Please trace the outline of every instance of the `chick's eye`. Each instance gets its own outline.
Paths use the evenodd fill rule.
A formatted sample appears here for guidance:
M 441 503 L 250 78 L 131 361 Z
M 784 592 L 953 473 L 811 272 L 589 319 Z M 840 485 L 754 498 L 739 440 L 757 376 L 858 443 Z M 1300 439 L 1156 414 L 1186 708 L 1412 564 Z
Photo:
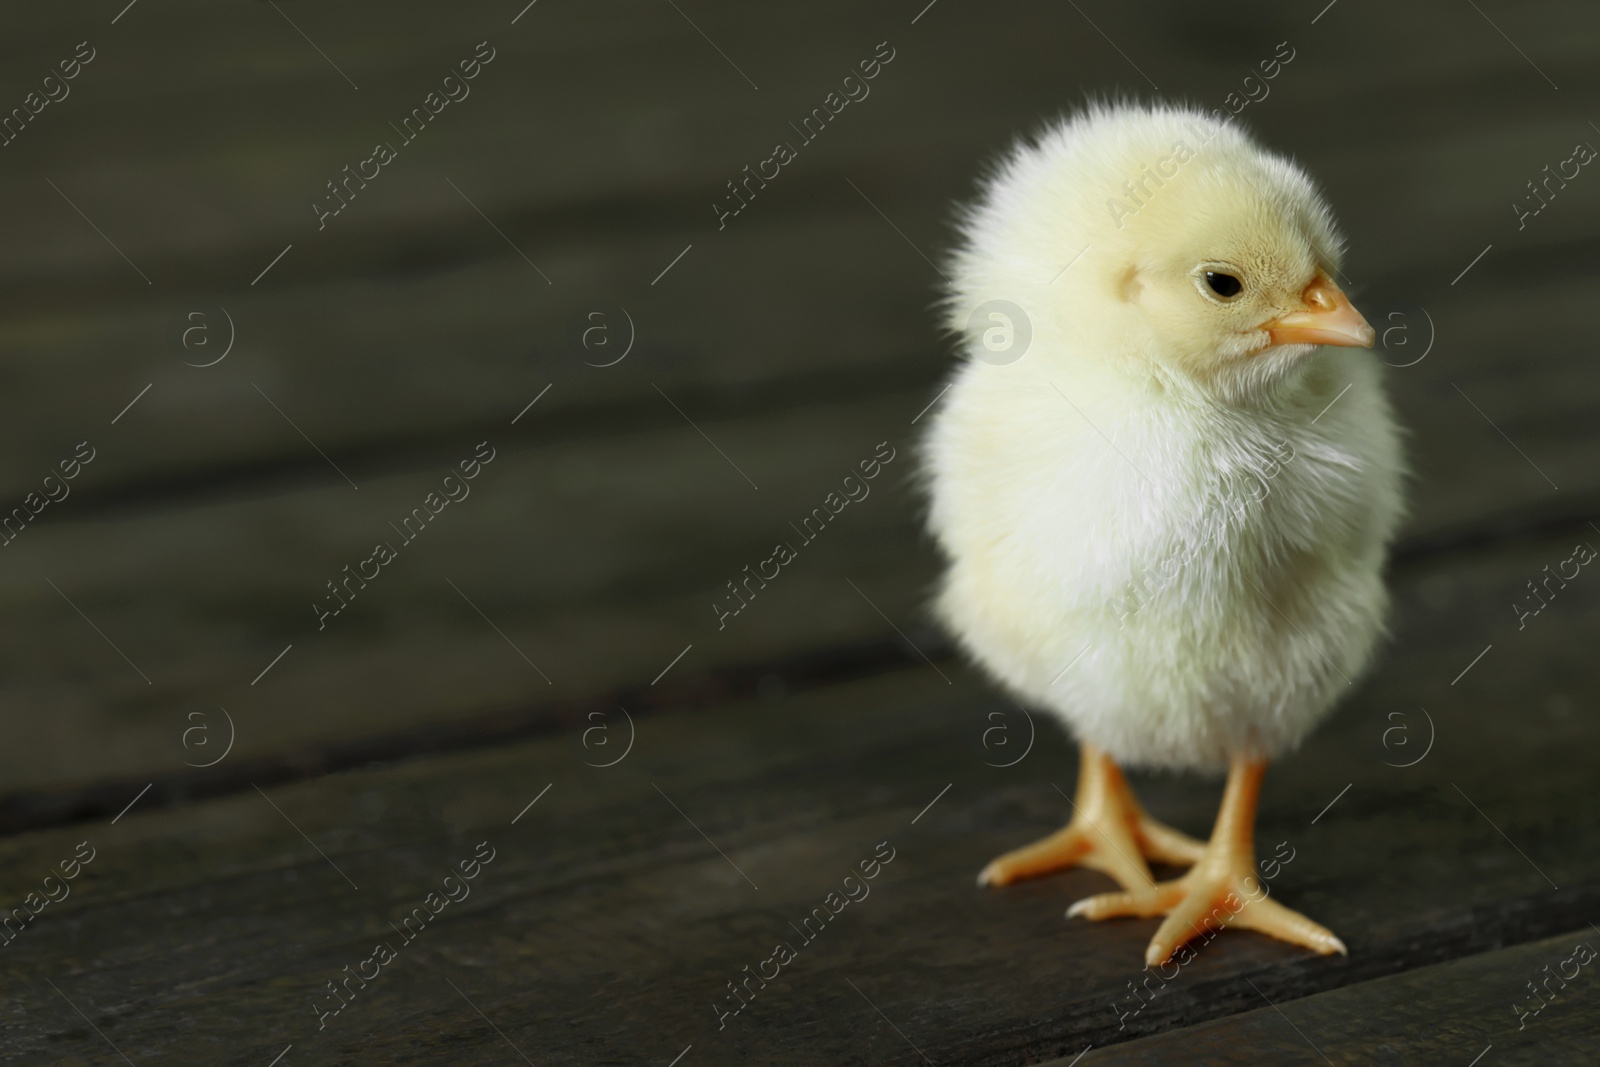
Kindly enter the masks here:
M 1204 276 L 1207 286 L 1220 297 L 1231 298 L 1239 294 L 1243 288 L 1241 280 L 1234 275 L 1215 271 L 1206 271 Z

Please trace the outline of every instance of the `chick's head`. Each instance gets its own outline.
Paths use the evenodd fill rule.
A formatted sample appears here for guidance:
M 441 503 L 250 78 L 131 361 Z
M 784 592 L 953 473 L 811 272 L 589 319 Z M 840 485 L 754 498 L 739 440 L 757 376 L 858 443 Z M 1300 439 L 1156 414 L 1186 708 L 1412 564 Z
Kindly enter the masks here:
M 1371 346 L 1374 333 L 1335 282 L 1343 246 L 1326 203 L 1297 166 L 1258 147 L 1236 126 L 1193 111 L 1116 104 L 1092 109 L 1022 147 L 990 178 L 986 194 L 964 219 L 965 244 L 955 256 L 949 309 L 953 326 L 970 330 L 970 309 L 1004 296 L 1026 309 L 1041 360 L 1095 361 L 1112 370 L 1169 381 L 1177 377 L 1234 397 L 1290 376 L 1321 344 Z

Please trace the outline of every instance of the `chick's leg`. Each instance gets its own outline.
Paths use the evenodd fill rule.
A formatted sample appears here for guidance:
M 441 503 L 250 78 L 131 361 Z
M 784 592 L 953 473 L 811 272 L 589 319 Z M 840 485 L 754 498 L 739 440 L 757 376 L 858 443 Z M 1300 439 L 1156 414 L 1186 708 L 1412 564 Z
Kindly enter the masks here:
M 1106 754 L 1088 745 L 1082 745 L 1080 769 L 1073 815 L 1067 827 L 1039 841 L 999 857 L 986 866 L 977 879 L 980 885 L 1001 886 L 1074 865 L 1103 871 L 1128 889 L 1155 885 L 1146 861 L 1153 860 L 1184 866 L 1198 861 L 1205 852 L 1205 845 L 1147 816 L 1119 768 Z
M 1098 920 L 1117 916 L 1166 917 L 1147 948 L 1146 960 L 1151 966 L 1165 963 L 1189 941 L 1228 925 L 1255 930 L 1324 954 L 1348 952 L 1342 942 L 1329 930 L 1270 899 L 1254 871 L 1253 827 L 1265 761 L 1240 756 L 1233 761 L 1212 836 L 1198 862 L 1179 879 L 1122 892 L 1101 894 L 1076 902 L 1066 914 Z

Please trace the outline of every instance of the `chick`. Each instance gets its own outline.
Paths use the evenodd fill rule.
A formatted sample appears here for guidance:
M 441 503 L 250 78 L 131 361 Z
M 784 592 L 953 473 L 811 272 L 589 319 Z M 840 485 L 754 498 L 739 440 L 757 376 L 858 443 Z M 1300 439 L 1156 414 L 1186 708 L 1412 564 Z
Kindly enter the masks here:
M 1166 916 L 1148 947 L 1147 962 L 1161 963 L 1204 928 L 1228 925 L 1260 931 L 1323 953 L 1347 951 L 1332 932 L 1269 898 L 1256 876 L 1252 831 L 1265 763 L 1295 747 L 1366 669 L 1386 619 L 1385 552 L 1401 514 L 1402 455 L 1371 347 L 1374 332 L 1335 283 L 1343 246 L 1330 211 L 1298 166 L 1257 146 L 1237 125 L 1173 106 L 1097 105 L 1013 149 L 962 218 L 962 241 L 951 262 L 945 312 L 966 353 L 923 445 L 932 531 L 948 563 L 934 608 L 966 652 L 1018 698 L 1054 712 L 1080 741 L 1081 767 L 1073 817 L 1063 831 L 992 861 L 978 880 L 994 887 L 1076 864 L 1106 871 L 1125 888 L 1078 901 L 1068 916 Z M 1120 766 L 1228 771 L 1212 838 L 1203 844 L 1149 818 L 1123 778 Z M 1176 881 L 1154 883 L 1148 860 L 1193 866 Z

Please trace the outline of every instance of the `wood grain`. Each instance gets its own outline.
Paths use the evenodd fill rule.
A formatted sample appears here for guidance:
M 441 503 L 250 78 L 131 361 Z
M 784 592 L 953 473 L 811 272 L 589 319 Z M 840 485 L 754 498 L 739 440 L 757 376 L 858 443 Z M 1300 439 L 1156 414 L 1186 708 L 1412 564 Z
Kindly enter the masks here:
M 1595 1010 L 1594 974 L 1576 966 L 1575 945 L 1593 946 L 1597 931 L 1584 924 L 1567 934 L 1423 968 L 1300 999 L 1286 1008 L 1267 1004 L 1237 1016 L 1090 1053 L 1078 1061 L 1085 1067 L 1193 1062 L 1223 1065 L 1273 1062 L 1396 1065 L 1421 1062 L 1575 1065 L 1590 1064 L 1600 1043 L 1600 1015 Z M 1557 973 L 1548 988 L 1553 997 L 1523 1024 L 1514 1007 L 1532 1008 L 1539 1003 L 1524 983 L 1546 981 L 1548 966 Z M 1067 1067 L 1068 1060 L 1057 1060 L 1041 1067 Z M 1577 977 L 1568 984 L 1559 976 L 1577 971 Z
M 1600 902 L 1591 768 L 1594 599 L 1577 585 L 1529 625 L 1545 628 L 1537 641 L 1479 627 L 1481 612 L 1562 543 L 1495 554 L 1404 584 L 1396 648 L 1325 729 L 1268 775 L 1258 838 L 1296 849 L 1273 891 L 1339 932 L 1352 947 L 1349 960 L 1316 958 L 1251 934 L 1223 933 L 1157 1001 L 1119 1025 L 1153 922 L 1067 923 L 1065 904 L 1108 883 L 1079 871 L 993 892 L 976 889 L 971 878 L 991 855 L 1048 831 L 1064 819 L 1074 757 L 1043 716 L 1032 751 L 1014 767 L 984 731 L 1003 722 L 1020 745 L 1027 727 L 1017 710 L 955 664 L 910 667 L 862 681 L 641 719 L 631 754 L 603 770 L 576 725 L 563 737 L 340 774 L 179 809 L 12 837 L 0 844 L 0 892 L 20 899 L 80 839 L 101 850 L 58 911 L 47 911 L 0 958 L 27 1020 L 0 1028 L 0 1048 L 26 1059 L 56 1048 L 92 1058 L 98 1040 L 38 977 L 46 974 L 130 1057 L 264 1063 L 284 1047 L 332 1061 L 515 1063 L 515 1053 L 445 982 L 451 981 L 536 1063 L 670 1059 L 690 1043 L 698 1062 L 921 1063 L 884 1016 L 934 1062 L 998 1064 L 1063 1055 L 1252 1010 L 1260 1002 L 1249 981 L 1292 1014 L 1299 997 L 1575 930 Z M 471 891 L 320 1033 L 309 998 L 343 967 L 366 958 L 396 919 L 483 839 L 500 851 Z M 884 840 L 897 851 L 864 900 L 848 907 L 722 1032 L 711 1003 L 796 923 Z M 1216 782 L 1162 776 L 1136 782 L 1150 808 L 1188 831 L 1204 833 L 1218 795 Z M 1383 733 L 1400 723 L 1423 745 L 1422 703 L 1438 733 L 1423 761 Z M 1495 647 L 1454 686 L 1450 681 L 1489 639 Z

